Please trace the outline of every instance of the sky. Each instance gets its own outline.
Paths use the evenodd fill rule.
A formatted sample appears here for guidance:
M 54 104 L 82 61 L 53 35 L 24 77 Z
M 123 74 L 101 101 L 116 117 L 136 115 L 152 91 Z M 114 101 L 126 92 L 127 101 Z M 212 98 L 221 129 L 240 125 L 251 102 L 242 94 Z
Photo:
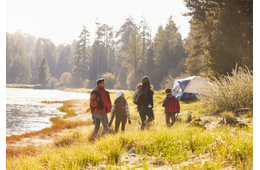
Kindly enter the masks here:
M 6 31 L 12 34 L 19 30 L 23 33 L 34 35 L 36 38 L 40 37 L 50 39 L 55 45 L 64 44 L 71 44 L 73 40 L 77 40 L 82 30 L 84 25 L 90 33 L 91 42 L 93 42 L 95 36 L 94 34 L 97 28 L 95 22 L 98 22 L 102 24 L 107 24 L 114 27 L 114 31 L 118 31 L 120 27 L 124 24 L 126 19 L 131 15 L 137 25 L 139 23 L 144 15 L 152 31 L 152 38 L 156 33 L 159 25 L 165 26 L 168 20 L 171 15 L 183 39 L 187 37 L 190 30 L 189 17 L 182 16 L 182 14 L 188 11 L 183 2 L 183 0 L 162 0 L 158 1 L 142 0 L 123 1 L 117 0 L 69 0 L 6 0 Z

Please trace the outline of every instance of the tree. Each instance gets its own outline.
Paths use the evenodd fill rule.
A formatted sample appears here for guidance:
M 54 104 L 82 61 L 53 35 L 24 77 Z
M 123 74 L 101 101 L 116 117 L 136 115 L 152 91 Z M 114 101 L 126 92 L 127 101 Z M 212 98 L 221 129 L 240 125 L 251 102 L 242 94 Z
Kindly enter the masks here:
M 56 66 L 57 60 L 56 62 L 57 57 L 57 53 L 55 45 L 49 40 L 43 39 L 41 40 L 45 43 L 43 43 L 43 56 L 46 57 L 49 67 L 49 68 L 51 75 L 55 75 L 56 70 Z
M 7 50 L 7 65 L 8 63 L 7 67 L 9 67 L 7 78 L 8 79 L 10 83 L 30 83 L 32 75 L 31 74 L 31 70 L 29 62 L 29 59 L 25 52 L 25 39 L 21 32 L 18 31 L 10 37 L 10 43 L 12 47 L 9 47 L 8 43 L 7 45 L 8 49 Z M 7 42 L 9 42 L 9 38 L 8 37 Z M 12 57 L 9 55 L 13 55 Z
M 31 59 L 30 66 L 31 64 L 32 76 L 32 82 L 35 83 L 38 81 L 37 78 L 38 67 L 43 57 L 44 57 L 42 47 L 42 39 L 40 38 L 38 38 L 34 49 L 33 55 Z
M 144 13 L 142 19 L 143 20 L 141 20 L 139 28 L 141 31 L 140 33 L 142 41 L 142 60 L 145 61 L 146 51 L 148 45 L 149 35 L 149 30 L 148 21 L 147 23 Z
M 87 76 L 87 73 L 89 69 L 88 65 L 89 61 L 89 56 L 87 50 L 87 46 L 89 42 L 89 32 L 84 26 L 82 31 L 79 37 L 79 41 L 77 42 L 76 47 L 74 54 L 75 63 L 74 64 L 72 70 L 72 75 L 75 87 L 82 87 L 82 82 L 83 84 Z
M 253 21 L 252 22 L 253 1 L 236 1 L 232 0 L 226 2 L 219 14 L 219 20 L 216 31 L 216 35 L 213 46 L 210 49 L 211 58 L 210 59 L 209 66 L 211 69 L 214 76 L 231 73 L 233 68 L 237 65 L 243 67 L 247 66 L 249 69 L 253 69 L 253 33 L 252 29 Z M 245 5 L 247 7 L 245 10 Z
M 210 69 L 208 66 L 208 62 L 210 57 L 209 48 L 212 48 L 213 44 L 213 40 L 215 32 L 215 29 L 218 17 L 218 13 L 221 7 L 222 6 L 215 3 L 210 0 L 203 1 L 195 0 L 183 0 L 187 7 L 190 11 L 183 15 L 192 17 L 190 21 L 191 27 L 190 35 L 192 35 L 192 38 L 186 46 L 185 49 L 189 54 L 189 56 L 185 64 L 187 66 L 189 75 L 199 75 L 204 77 L 210 75 Z
M 128 50 L 125 52 L 126 58 L 125 60 L 128 61 L 129 64 L 128 69 L 130 73 L 128 79 L 129 79 L 128 84 L 129 89 L 133 90 L 136 85 L 139 81 L 141 77 L 144 73 L 144 66 L 142 58 L 142 44 L 141 37 L 138 33 L 138 28 L 134 28 L 130 36 L 128 47 Z
M 69 63 L 70 62 L 69 59 L 70 59 L 72 54 L 71 53 L 71 49 L 70 45 L 66 45 L 68 46 L 63 47 L 59 54 L 59 58 L 57 64 L 56 70 L 55 72 L 55 76 L 56 78 L 60 78 L 61 75 L 65 72 L 70 72 L 71 70 Z
M 185 14 L 187 16 L 191 16 L 191 33 L 192 37 L 186 45 L 186 51 L 189 52 L 189 56 L 186 62 L 189 74 L 200 74 L 204 76 L 211 75 L 215 76 L 230 73 L 237 63 L 240 66 L 246 66 L 253 70 L 253 0 L 243 0 L 239 1 L 235 0 L 208 0 L 204 1 L 196 0 L 184 0 L 185 4 L 191 11 Z
M 47 61 L 45 57 L 43 57 L 41 61 L 39 67 L 38 65 L 38 70 L 37 77 L 38 83 L 39 83 L 45 86 L 49 79 L 51 75 L 49 71 L 49 67 Z
M 12 83 L 13 81 L 11 77 L 11 70 L 14 60 L 12 49 L 12 47 L 9 36 L 11 36 L 6 33 L 6 83 Z

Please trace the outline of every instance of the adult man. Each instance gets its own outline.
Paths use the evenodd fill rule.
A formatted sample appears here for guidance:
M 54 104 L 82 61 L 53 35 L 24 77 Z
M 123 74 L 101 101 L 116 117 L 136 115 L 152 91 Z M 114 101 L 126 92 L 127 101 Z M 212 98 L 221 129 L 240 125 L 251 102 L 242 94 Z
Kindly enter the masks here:
M 102 100 L 103 106 L 100 108 L 96 107 L 94 108 L 90 105 L 91 112 L 93 116 L 95 124 L 95 129 L 94 127 L 93 135 L 96 136 L 99 130 L 100 126 L 100 122 L 101 122 L 103 126 L 103 130 L 102 131 L 99 135 L 98 137 L 104 135 L 107 130 L 108 119 L 107 114 L 107 113 L 111 112 L 111 109 L 112 107 L 109 92 L 105 90 L 105 79 L 103 78 L 101 78 L 97 80 L 97 85 L 96 89 L 99 91 L 101 102 Z

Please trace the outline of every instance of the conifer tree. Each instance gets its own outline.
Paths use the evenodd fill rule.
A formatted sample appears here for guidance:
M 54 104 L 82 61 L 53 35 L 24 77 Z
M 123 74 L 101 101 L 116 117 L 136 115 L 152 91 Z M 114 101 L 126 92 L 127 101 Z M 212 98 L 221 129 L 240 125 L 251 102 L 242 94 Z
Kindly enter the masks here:
M 46 85 L 51 75 L 49 71 L 49 67 L 47 61 L 45 57 L 43 57 L 41 61 L 39 66 L 38 67 L 37 77 L 38 83 L 43 84 L 41 85 Z
M 33 55 L 31 59 L 30 66 L 31 64 L 32 76 L 32 82 L 35 83 L 37 82 L 37 77 L 38 67 L 41 61 L 44 56 L 43 54 L 42 43 L 42 39 L 40 38 L 38 38 L 35 45 Z
M 84 26 L 82 31 L 79 37 L 79 41 L 77 42 L 76 47 L 74 54 L 74 58 L 75 62 L 72 69 L 72 75 L 75 87 L 81 87 L 87 77 L 88 67 L 88 57 L 86 49 L 88 44 L 89 44 L 89 32 Z

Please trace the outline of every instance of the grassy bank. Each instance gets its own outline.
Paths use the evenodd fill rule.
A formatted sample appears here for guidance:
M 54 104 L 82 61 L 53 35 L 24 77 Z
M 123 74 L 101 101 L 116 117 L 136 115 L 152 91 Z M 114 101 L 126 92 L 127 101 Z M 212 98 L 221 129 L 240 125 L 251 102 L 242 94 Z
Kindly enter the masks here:
M 65 134 L 51 145 L 46 146 L 40 150 L 33 152 L 33 154 L 22 152 L 16 157 L 7 158 L 6 165 L 6 169 L 67 169 L 96 168 L 103 165 L 108 169 L 122 168 L 135 169 L 141 168 L 146 169 L 150 169 L 154 167 L 162 166 L 180 169 L 218 169 L 232 167 L 236 167 L 239 169 L 252 169 L 253 163 L 253 127 L 251 126 L 244 128 L 222 126 L 211 129 L 205 129 L 198 127 L 194 127 L 186 123 L 189 118 L 194 119 L 208 120 L 214 123 L 218 123 L 220 118 L 226 115 L 232 115 L 233 113 L 227 112 L 206 118 L 202 108 L 202 103 L 194 99 L 180 102 L 181 112 L 176 123 L 173 128 L 169 129 L 166 126 L 163 107 L 161 106 L 165 95 L 163 91 L 156 91 L 154 95 L 154 109 L 155 119 L 151 126 L 149 131 L 140 132 L 140 127 L 141 123 L 139 115 L 135 110 L 136 106 L 132 102 L 133 91 L 126 91 L 125 96 L 128 101 L 131 115 L 132 125 L 126 125 L 126 132 L 113 135 L 114 123 L 108 133 L 103 137 L 99 139 L 93 138 L 92 134 L 94 126 L 90 122 L 86 123 L 92 127 L 87 131 L 76 129 L 69 133 Z M 126 159 L 124 155 L 128 153 L 132 147 L 140 160 L 133 163 L 129 163 L 130 158 Z M 58 117 L 53 119 L 58 129 L 68 128 L 68 126 L 57 125 L 64 121 Z M 66 103 L 62 109 L 67 110 L 72 107 L 71 103 Z M 116 91 L 111 91 L 111 100 L 114 101 Z M 243 116 L 251 117 L 252 111 Z M 109 112 L 108 117 L 112 116 Z M 252 117 L 247 119 L 252 120 Z

